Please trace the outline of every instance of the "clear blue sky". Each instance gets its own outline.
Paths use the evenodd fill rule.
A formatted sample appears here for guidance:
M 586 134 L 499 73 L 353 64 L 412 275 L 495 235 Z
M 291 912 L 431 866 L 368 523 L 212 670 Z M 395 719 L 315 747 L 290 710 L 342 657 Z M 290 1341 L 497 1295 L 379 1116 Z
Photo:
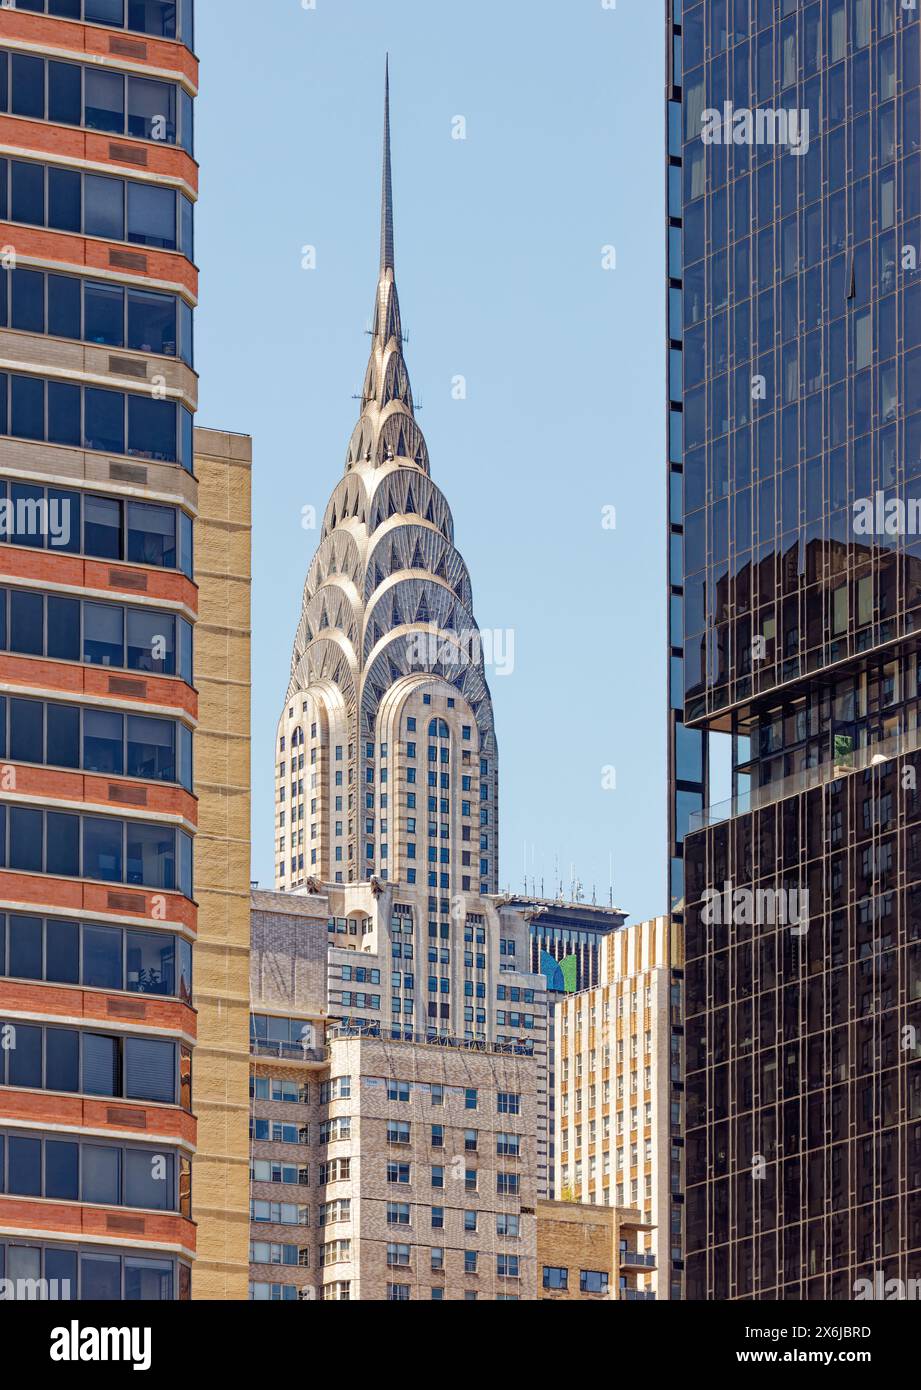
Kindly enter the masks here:
M 197 43 L 202 63 L 196 153 L 203 169 L 196 252 L 202 271 L 196 354 L 202 389 L 199 424 L 254 435 L 253 878 L 273 882 L 272 740 L 286 688 L 304 578 L 320 534 L 300 527 L 304 506 L 322 511 L 343 468 L 366 360 L 376 276 L 384 54 L 390 50 L 397 274 L 410 370 L 436 478 L 454 511 L 457 544 L 471 571 L 478 624 L 515 632 L 515 672 L 490 678 L 499 744 L 501 882 L 520 892 L 525 866 L 552 894 L 556 857 L 567 893 L 571 870 L 605 902 L 613 854 L 616 902 L 636 920 L 665 910 L 665 783 L 663 199 L 663 8 L 657 0 L 619 0 L 613 11 L 594 0 L 316 0 L 315 10 L 291 0 L 198 0 Z M 316 246 L 317 269 L 301 269 L 301 247 Z M 452 378 L 467 377 L 467 400 L 452 400 Z M 451 139 L 454 117 L 466 118 L 467 140 Z M 601 268 L 607 245 L 616 247 L 616 270 Z M 616 508 L 616 530 L 601 526 L 605 506 Z M 604 768 L 615 768 L 616 790 L 601 787 Z

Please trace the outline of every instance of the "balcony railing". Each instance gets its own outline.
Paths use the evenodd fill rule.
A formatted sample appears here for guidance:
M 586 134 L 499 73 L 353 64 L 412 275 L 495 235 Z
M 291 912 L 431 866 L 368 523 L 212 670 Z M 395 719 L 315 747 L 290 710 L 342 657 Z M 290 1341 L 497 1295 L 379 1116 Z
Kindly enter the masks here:
M 643 1268 L 655 1268 L 655 1258 L 654 1254 L 634 1251 L 623 1251 L 620 1256 L 620 1265 Z
M 327 1029 L 327 1041 L 346 1038 L 366 1038 L 396 1043 L 406 1042 L 447 1049 L 503 1055 L 534 1056 L 533 1043 L 504 1044 L 425 1034 L 401 1032 L 399 1036 L 392 1036 L 386 1029 L 374 1025 L 367 1027 L 353 1027 L 345 1024 Z
M 691 833 L 774 804 L 786 798 L 827 784 L 838 779 L 890 761 L 899 756 L 918 751 L 921 746 L 921 726 L 883 740 L 873 742 L 790 776 L 755 788 L 691 814 L 688 828 Z
M 292 1062 L 323 1063 L 326 1059 L 326 1053 L 324 1049 L 309 1048 L 297 1042 L 273 1041 L 250 1038 L 250 1055 Z
M 624 1300 L 629 1301 L 655 1301 L 655 1293 L 651 1291 L 645 1291 L 629 1289 L 620 1291 L 619 1297 Z

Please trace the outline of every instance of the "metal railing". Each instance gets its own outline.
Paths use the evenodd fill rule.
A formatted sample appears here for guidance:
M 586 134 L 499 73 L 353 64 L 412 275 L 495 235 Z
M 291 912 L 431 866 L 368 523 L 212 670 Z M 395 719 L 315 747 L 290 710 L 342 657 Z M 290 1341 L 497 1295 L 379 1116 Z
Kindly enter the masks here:
M 620 1256 L 620 1262 L 622 1266 L 632 1266 L 646 1268 L 655 1268 L 655 1256 L 650 1253 L 631 1251 L 623 1251 Z
M 326 1051 L 322 1049 L 310 1048 L 296 1042 L 272 1041 L 250 1038 L 250 1055 L 294 1062 L 323 1063 L 326 1059 Z
M 534 1048 L 532 1043 L 504 1044 L 417 1033 L 407 1033 L 401 1029 L 399 1036 L 391 1036 L 385 1029 L 378 1026 L 362 1027 L 351 1027 L 347 1025 L 340 1025 L 327 1029 L 327 1041 L 345 1038 L 366 1038 L 395 1043 L 405 1042 L 456 1050 L 505 1055 L 534 1056 Z

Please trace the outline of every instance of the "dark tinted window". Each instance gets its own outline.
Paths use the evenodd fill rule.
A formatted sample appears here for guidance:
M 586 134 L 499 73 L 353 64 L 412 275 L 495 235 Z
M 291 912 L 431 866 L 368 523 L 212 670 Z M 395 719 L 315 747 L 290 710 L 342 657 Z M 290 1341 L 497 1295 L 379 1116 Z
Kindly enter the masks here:
M 78 1200 L 79 1144 L 72 1142 L 45 1140 L 45 1175 L 44 1196 L 49 1199 Z
M 121 1201 L 121 1151 L 113 1147 L 84 1144 L 82 1148 L 82 1200 L 93 1204 L 119 1205 Z
M 43 864 L 42 848 L 43 834 L 42 811 L 26 807 L 11 807 L 9 813 L 9 838 L 8 861 L 10 868 L 28 872 L 42 873 Z
M 44 438 L 45 430 L 44 408 L 45 392 L 45 383 L 40 379 L 17 376 L 11 376 L 11 408 L 10 433 L 15 437 L 31 440 L 40 440 Z
M 84 287 L 84 333 L 87 341 L 110 346 L 124 346 L 124 290 L 120 288 L 89 282 Z
M 134 183 L 128 183 L 128 217 L 127 240 L 148 246 L 169 249 L 176 249 L 176 209 L 174 190 Z
M 10 107 L 12 114 L 39 120 L 45 119 L 44 60 L 23 54 L 12 53 L 11 60 Z
M 49 596 L 47 603 L 48 612 L 47 617 L 48 631 L 47 654 L 50 658 L 62 660 L 80 660 L 80 600 Z
M 100 558 L 121 559 L 121 503 L 115 499 L 89 495 L 85 498 L 84 511 L 84 541 L 86 553 Z
M 76 923 L 49 919 L 46 928 L 46 980 L 59 983 L 79 983 L 79 929 Z
M 87 69 L 85 73 L 85 123 L 88 128 L 110 133 L 124 133 L 124 78 L 120 73 L 101 70 Z
M 83 823 L 83 873 L 85 877 L 102 881 L 123 882 L 123 828 L 121 823 L 94 817 L 85 817 Z
M 49 704 L 47 708 L 47 760 L 50 765 L 69 768 L 79 767 L 79 733 L 80 713 L 76 707 Z
M 127 502 L 127 559 L 131 562 L 169 568 L 176 567 L 176 512 L 170 508 L 141 503 Z
M 9 919 L 9 974 L 14 977 L 24 979 L 42 979 L 43 968 L 42 920 L 39 918 L 11 915 Z
M 83 984 L 92 987 L 118 990 L 123 989 L 122 934 L 119 929 L 113 928 L 85 926 L 83 932 Z
M 128 291 L 128 346 L 136 350 L 171 355 L 176 355 L 176 300 L 169 296 L 132 290 Z
M 112 775 L 121 775 L 124 770 L 123 742 L 124 726 L 124 717 L 116 712 L 93 710 L 85 710 L 83 722 L 83 766 L 86 771 Z
M 41 272 L 23 269 L 17 269 L 11 273 L 10 317 L 9 321 L 12 328 L 28 332 L 43 333 L 45 322 L 44 295 L 44 277 Z
M 43 225 L 45 218 L 44 183 L 44 168 L 37 164 L 12 161 L 12 186 L 11 209 L 12 220 L 35 225 Z
M 68 276 L 48 275 L 48 333 L 54 336 L 75 339 L 80 339 L 82 335 L 81 320 L 81 282 L 74 277 Z
M 68 877 L 76 877 L 80 873 L 79 850 L 79 818 L 76 814 L 48 812 L 46 828 L 47 845 L 46 852 L 46 873 Z
M 79 1034 L 73 1030 L 50 1028 L 46 1030 L 45 1045 L 46 1071 L 46 1089 L 73 1093 L 79 1091 Z
M 44 708 L 42 703 L 38 701 L 11 698 L 9 705 L 10 721 L 9 744 L 9 757 L 16 761 L 35 763 L 44 762 Z
M 82 105 L 81 96 L 82 74 L 81 68 L 74 64 L 55 62 L 51 61 L 48 66 L 48 118 L 53 122 L 78 125 L 82 123 Z
M 42 1088 L 42 1030 L 38 1027 L 15 1023 L 15 1046 L 8 1050 L 8 1076 L 10 1085 L 34 1088 Z
M 84 393 L 85 401 L 85 442 L 87 448 L 104 452 L 125 453 L 124 425 L 124 398 L 120 393 L 92 388 L 87 388 Z
M 82 442 L 81 415 L 81 394 L 78 386 L 63 383 L 49 382 L 47 399 L 48 425 L 47 438 L 50 443 L 79 447 Z
M 85 175 L 84 180 L 84 234 L 112 240 L 124 240 L 124 186 L 122 181 L 94 175 Z
M 10 651 L 32 655 L 41 655 L 43 646 L 43 602 L 42 595 L 21 590 L 10 592 Z
M 49 169 L 48 178 L 48 199 L 49 203 L 48 222 L 49 227 L 62 231 L 79 233 L 81 229 L 81 174 L 69 170 Z
M 11 1135 L 7 1137 L 7 1179 L 6 1192 L 12 1195 L 29 1196 L 41 1196 L 41 1140 Z

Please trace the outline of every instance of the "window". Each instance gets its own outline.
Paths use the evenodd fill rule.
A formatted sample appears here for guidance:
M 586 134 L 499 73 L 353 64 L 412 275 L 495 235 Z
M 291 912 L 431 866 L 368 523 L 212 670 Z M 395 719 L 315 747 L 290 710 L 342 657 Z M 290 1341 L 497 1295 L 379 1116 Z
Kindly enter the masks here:
M 520 1218 L 518 1215 L 499 1213 L 496 1218 L 496 1230 L 497 1236 L 518 1238 L 520 1234 Z
M 191 791 L 191 749 L 188 729 L 171 721 L 57 704 L 0 697 L 0 749 L 13 761 L 53 765 L 113 776 L 127 776 L 159 781 L 180 781 Z
M 387 1263 L 388 1267 L 408 1267 L 410 1264 L 410 1246 L 405 1244 L 388 1243 L 387 1248 Z
M 401 1225 L 408 1226 L 410 1223 L 410 1208 L 408 1204 L 404 1203 L 397 1203 L 389 1202 L 387 1205 L 387 1221 L 388 1225 Z
M 518 1174 L 499 1172 L 497 1175 L 497 1194 L 500 1196 L 518 1196 L 520 1191 L 520 1179 Z
M 580 1270 L 580 1292 L 587 1293 L 607 1293 L 609 1286 L 609 1276 L 607 1272 L 590 1270 Z
M 469 1110 L 476 1110 L 478 1107 L 478 1091 L 475 1089 L 467 1088 L 465 1091 L 465 1108 Z
M 188 1050 L 182 1047 L 177 1059 L 177 1045 L 172 1042 L 136 1037 L 121 1038 L 113 1035 L 68 1029 L 16 1024 L 8 1025 L 14 1029 L 16 1045 L 0 1058 L 0 1084 L 107 1097 L 154 1101 L 166 1104 L 187 1103 L 185 1079 L 188 1069 Z M 177 1060 L 183 1075 L 181 1089 L 177 1077 Z
M 101 881 L 142 885 L 152 889 L 192 896 L 191 839 L 173 826 L 139 825 L 113 818 L 59 813 L 9 805 L 0 809 L 0 867 L 61 877 L 79 877 Z
M 497 1277 L 501 1278 L 518 1279 L 520 1275 L 519 1256 L 511 1254 L 497 1254 Z
M 130 180 L 51 167 L 29 161 L 0 159 L 0 209 L 9 206 L 10 221 L 110 240 L 133 242 L 151 247 L 180 252 L 189 259 L 194 259 L 192 202 L 176 190 L 141 184 Z
M 542 1285 L 544 1289 L 549 1290 L 568 1291 L 568 1269 L 563 1267 L 543 1266 Z
M 410 1301 L 411 1295 L 409 1285 L 401 1284 L 388 1283 L 387 1288 L 387 1301 Z
M 407 1122 L 399 1122 L 389 1121 L 387 1127 L 387 1143 L 390 1145 L 408 1145 L 410 1142 L 410 1124 Z
M 516 1093 L 504 1092 L 499 1092 L 497 1099 L 497 1110 L 499 1114 L 520 1115 L 520 1095 Z
M 0 647 L 14 653 L 43 656 L 54 660 L 75 661 L 179 677 L 190 685 L 193 679 L 192 628 L 185 620 L 166 613 L 124 608 L 120 605 L 83 602 L 33 591 L 0 589 Z
M 409 1164 L 405 1164 L 389 1162 L 387 1165 L 387 1181 L 391 1184 L 407 1185 L 411 1181 Z
M 107 8 L 114 8 L 119 17 L 109 22 L 119 24 L 124 23 L 128 29 L 160 37 L 173 39 L 181 38 L 188 47 L 193 47 L 193 0 L 128 0 L 126 17 L 122 20 L 123 6 L 122 0 L 102 0 Z M 87 8 L 92 4 L 98 4 L 100 0 L 86 0 Z

